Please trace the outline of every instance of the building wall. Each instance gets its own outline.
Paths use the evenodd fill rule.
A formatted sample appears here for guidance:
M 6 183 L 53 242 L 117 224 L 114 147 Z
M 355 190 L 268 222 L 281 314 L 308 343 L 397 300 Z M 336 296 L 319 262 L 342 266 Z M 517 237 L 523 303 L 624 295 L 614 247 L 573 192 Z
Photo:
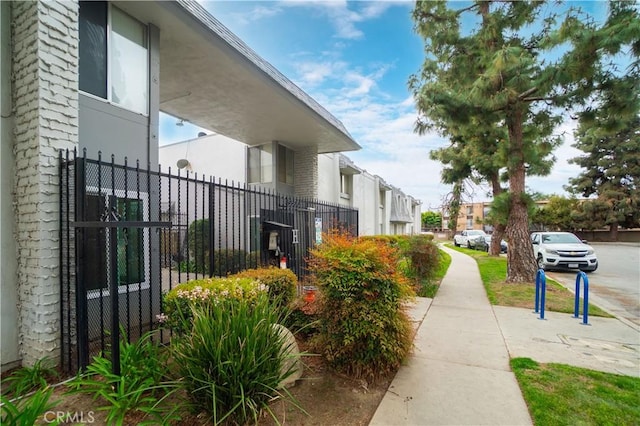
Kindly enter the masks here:
M 223 182 L 227 180 L 236 183 L 246 183 L 246 155 L 247 148 L 245 144 L 221 135 L 214 134 L 182 142 L 161 146 L 159 150 L 159 160 L 163 171 L 168 171 L 170 166 L 172 173 L 178 172 L 176 163 L 180 158 L 190 161 L 187 170 L 205 174 L 205 178 L 213 177 L 216 179 L 221 178 Z
M 489 206 L 490 203 L 484 202 L 477 202 L 475 203 L 462 203 L 459 211 L 456 232 L 468 229 L 487 230 L 487 226 L 481 222 L 485 217 L 485 207 Z M 444 221 L 442 226 L 446 226 Z
M 296 151 L 294 155 L 294 178 L 295 186 L 294 195 L 299 197 L 318 198 L 318 180 L 319 176 L 317 147 L 314 146 Z
M 379 195 L 378 182 L 374 176 L 364 171 L 364 172 L 353 176 L 353 191 L 352 198 L 353 206 L 359 209 L 359 231 L 360 235 L 375 235 L 381 233 L 378 225 L 379 207 Z
M 365 171 L 351 175 L 351 186 L 349 194 L 341 194 L 341 184 L 340 153 L 317 154 L 315 148 L 295 152 L 294 163 L 295 196 L 316 198 L 322 201 L 357 208 L 359 212 L 359 235 L 374 235 L 383 233 L 408 234 L 419 232 L 421 217 L 420 204 L 412 197 L 400 192 L 406 210 L 410 215 L 404 223 L 391 225 L 390 220 L 391 188 L 379 176 L 375 176 Z M 219 135 L 212 135 L 183 142 L 161 146 L 159 150 L 160 163 L 165 171 L 170 166 L 174 171 L 177 159 L 186 158 L 189 162 L 191 171 L 240 183 L 246 182 L 247 147 L 244 143 Z
M 338 155 L 332 153 L 330 154 L 320 154 L 318 157 L 318 169 L 319 173 L 318 186 L 318 199 L 337 204 L 340 200 L 340 182 L 339 159 Z
M 0 320 L 1 329 L 0 334 L 0 358 L 2 362 L 2 369 L 10 368 L 17 364 L 20 358 L 18 348 L 19 341 L 18 330 L 16 324 L 18 316 L 18 301 L 16 267 L 16 249 L 14 241 L 14 229 L 13 198 L 12 194 L 14 178 L 13 127 L 11 80 L 11 2 L 0 2 L 0 145 L 0 212 Z
M 13 150 L 15 164 L 13 188 L 15 192 L 15 237 L 17 253 L 18 309 L 20 316 L 10 323 L 19 330 L 21 363 L 28 365 L 45 356 L 57 358 L 59 354 L 60 329 L 59 294 L 59 231 L 58 149 L 76 149 L 78 141 L 78 3 L 70 2 L 12 2 L 13 44 L 12 59 L 14 122 L 13 130 L 14 138 Z

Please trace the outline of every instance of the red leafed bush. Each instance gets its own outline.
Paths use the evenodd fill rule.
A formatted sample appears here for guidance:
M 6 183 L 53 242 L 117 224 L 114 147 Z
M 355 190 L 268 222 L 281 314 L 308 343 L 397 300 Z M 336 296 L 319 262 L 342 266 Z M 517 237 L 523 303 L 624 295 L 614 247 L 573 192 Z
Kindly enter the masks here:
M 397 269 L 397 248 L 373 239 L 356 239 L 345 233 L 336 231 L 323 235 L 323 243 L 311 251 L 310 265 L 322 294 L 322 301 L 319 311 L 320 326 L 319 341 L 325 357 L 334 368 L 357 378 L 376 379 L 396 370 L 411 349 L 411 324 L 403 308 L 403 302 L 414 295 L 407 280 Z

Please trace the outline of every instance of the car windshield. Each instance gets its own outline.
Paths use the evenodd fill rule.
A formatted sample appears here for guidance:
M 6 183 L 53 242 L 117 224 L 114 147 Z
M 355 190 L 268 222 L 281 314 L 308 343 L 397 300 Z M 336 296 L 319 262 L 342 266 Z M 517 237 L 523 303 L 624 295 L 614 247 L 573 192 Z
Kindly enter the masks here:
M 479 235 L 483 235 L 485 234 L 484 231 L 476 230 L 470 230 L 472 231 L 468 231 L 468 235 L 472 236 Z
M 542 242 L 548 244 L 553 244 L 574 243 L 581 243 L 583 242 L 573 234 L 568 234 L 560 233 L 558 234 L 548 234 L 542 235 Z

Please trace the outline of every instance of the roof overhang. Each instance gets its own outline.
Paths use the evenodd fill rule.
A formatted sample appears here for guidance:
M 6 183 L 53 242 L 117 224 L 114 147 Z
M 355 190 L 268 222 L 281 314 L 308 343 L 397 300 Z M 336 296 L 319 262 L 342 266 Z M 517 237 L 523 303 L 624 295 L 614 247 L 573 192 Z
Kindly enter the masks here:
M 339 165 L 340 173 L 347 175 L 353 175 L 362 173 L 362 169 L 358 167 L 347 157 L 343 155 L 340 155 L 339 160 Z
M 113 3 L 140 20 L 156 25 L 160 30 L 160 110 L 191 123 L 254 146 L 274 141 L 282 142 L 293 149 L 316 146 L 319 154 L 360 149 L 341 122 L 267 62 L 261 58 L 242 41 L 207 12 L 201 5 L 194 1 L 179 0 L 175 1 L 132 2 L 118 1 Z

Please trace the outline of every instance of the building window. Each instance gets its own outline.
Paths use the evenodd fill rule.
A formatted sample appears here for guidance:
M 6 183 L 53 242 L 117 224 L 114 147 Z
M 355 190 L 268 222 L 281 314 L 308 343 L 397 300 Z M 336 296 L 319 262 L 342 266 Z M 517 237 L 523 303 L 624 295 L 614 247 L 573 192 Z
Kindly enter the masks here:
M 143 228 L 119 228 L 117 231 L 117 243 L 118 285 L 125 285 L 144 282 L 144 261 L 141 254 L 144 253 L 143 240 Z M 142 200 L 138 199 L 126 199 L 118 198 L 116 201 L 116 207 L 120 221 L 143 221 L 142 206 Z
M 248 153 L 248 179 L 249 183 L 271 183 L 273 174 L 273 165 L 272 144 L 266 144 L 261 146 L 249 148 Z
M 350 196 L 352 192 L 352 179 L 353 179 L 352 175 L 349 175 L 341 173 L 340 176 L 340 194 L 342 198 L 350 198 Z
M 468 206 L 466 207 L 467 213 L 467 215 L 472 215 L 473 213 L 473 206 Z
M 465 221 L 467 222 L 466 224 L 466 228 L 469 229 L 473 229 L 473 218 L 469 218 Z
M 294 185 L 294 152 L 290 149 L 282 145 L 278 145 L 278 181 L 290 185 Z
M 109 7 L 108 2 L 80 1 L 79 33 L 79 86 L 81 91 L 103 99 L 135 112 L 143 114 L 148 114 L 148 35 L 146 26 L 113 6 Z
M 145 255 L 144 230 L 140 228 L 118 228 L 116 232 L 115 248 L 117 255 L 116 263 L 117 285 L 122 286 L 134 284 L 140 285 L 145 282 Z M 86 240 L 84 268 L 87 279 L 87 290 L 98 290 L 108 288 L 108 277 L 110 265 L 107 264 L 107 255 L 111 241 L 107 228 L 87 228 L 84 233 Z M 115 197 L 112 195 L 93 193 L 87 195 L 85 209 L 87 220 L 100 221 L 105 219 L 104 215 L 113 210 L 119 221 L 142 221 L 144 217 L 143 210 L 145 200 L 139 199 Z

